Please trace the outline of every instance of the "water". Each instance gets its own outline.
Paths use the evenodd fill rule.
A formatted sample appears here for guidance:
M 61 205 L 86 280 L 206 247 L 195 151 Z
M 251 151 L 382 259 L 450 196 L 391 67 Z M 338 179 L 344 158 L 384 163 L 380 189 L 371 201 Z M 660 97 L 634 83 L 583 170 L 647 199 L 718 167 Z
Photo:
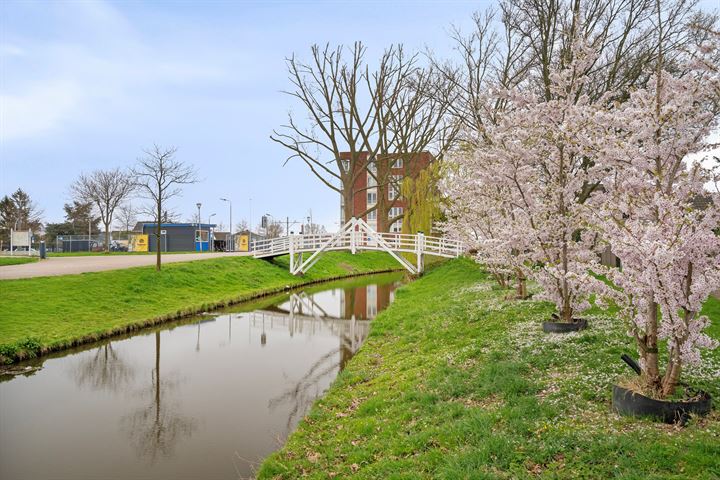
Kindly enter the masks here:
M 99 343 L 24 364 L 43 367 L 29 376 L 3 377 L 0 386 L 0 477 L 4 480 L 25 479 L 228 479 L 249 477 L 263 458 L 280 447 L 315 400 L 321 396 L 367 336 L 370 320 L 393 300 L 393 292 L 402 277 L 395 273 L 324 285 L 170 324 L 121 339 Z

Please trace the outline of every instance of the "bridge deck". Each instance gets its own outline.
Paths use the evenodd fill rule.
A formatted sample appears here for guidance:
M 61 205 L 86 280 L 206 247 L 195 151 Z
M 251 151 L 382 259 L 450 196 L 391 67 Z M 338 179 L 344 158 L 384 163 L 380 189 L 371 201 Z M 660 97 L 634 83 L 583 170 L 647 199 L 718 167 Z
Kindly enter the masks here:
M 362 219 L 352 218 L 335 234 L 293 235 L 254 242 L 252 252 L 255 258 L 268 258 L 290 254 L 290 271 L 294 274 L 300 274 L 312 267 L 323 251 L 350 250 L 353 254 L 358 250 L 386 251 L 413 274 L 421 273 L 423 268 L 423 255 L 431 255 L 449 258 L 459 257 L 463 252 L 463 246 L 459 241 L 442 237 L 426 236 L 422 234 L 381 233 L 374 230 Z M 412 253 L 417 255 L 417 264 L 415 265 L 398 253 Z M 303 253 L 312 253 L 307 259 L 303 260 Z

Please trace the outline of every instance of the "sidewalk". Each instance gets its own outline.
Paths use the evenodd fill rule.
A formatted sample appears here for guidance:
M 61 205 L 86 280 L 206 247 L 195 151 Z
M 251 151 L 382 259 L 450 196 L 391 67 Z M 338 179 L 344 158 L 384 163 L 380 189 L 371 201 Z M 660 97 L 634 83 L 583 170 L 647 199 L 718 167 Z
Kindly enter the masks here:
M 0 280 L 28 278 L 46 276 L 53 276 L 120 269 L 143 266 L 155 265 L 156 255 L 108 255 L 106 256 L 51 257 L 32 263 L 0 267 Z M 163 254 L 162 259 L 163 264 L 235 256 L 248 256 L 248 252 L 235 252 L 229 253 L 224 252 L 220 253 Z

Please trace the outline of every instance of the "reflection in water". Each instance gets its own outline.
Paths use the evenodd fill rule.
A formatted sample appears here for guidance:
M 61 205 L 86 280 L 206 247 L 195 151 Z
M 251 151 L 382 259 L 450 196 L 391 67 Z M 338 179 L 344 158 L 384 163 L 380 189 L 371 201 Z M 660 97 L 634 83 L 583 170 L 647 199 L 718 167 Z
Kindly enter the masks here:
M 121 422 L 126 432 L 139 455 L 148 458 L 151 463 L 156 461 L 158 455 L 170 456 L 176 443 L 184 437 L 189 437 L 197 427 L 197 422 L 193 419 L 184 417 L 173 410 L 174 406 L 173 402 L 164 402 L 164 395 L 165 391 L 174 387 L 172 382 L 162 381 L 160 373 L 160 363 L 161 341 L 159 330 L 155 335 L 155 366 L 151 374 L 151 385 L 142 392 L 142 397 L 147 397 L 145 401 L 148 405 L 139 409 L 133 413 L 122 418 Z
M 333 378 L 342 370 L 347 362 L 357 351 L 367 336 L 369 329 L 369 320 L 356 320 L 354 313 L 349 319 L 333 317 L 318 304 L 313 296 L 302 293 L 292 294 L 289 303 L 274 309 L 270 312 L 256 312 L 252 315 L 261 315 L 264 325 L 267 315 L 280 325 L 287 323 L 290 335 L 293 336 L 296 329 L 301 332 L 309 328 L 314 332 L 317 322 L 326 327 L 339 339 L 339 346 L 323 355 L 298 379 L 292 380 L 288 379 L 289 385 L 283 393 L 269 400 L 268 405 L 271 411 L 275 411 L 279 406 L 291 405 L 287 419 L 285 435 L 289 434 L 302 415 L 323 392 L 319 385 L 326 385 L 328 377 Z M 344 305 L 355 305 L 356 289 L 345 289 L 341 292 Z M 282 309 L 287 304 L 287 310 Z
M 0 476 L 4 480 L 35 478 L 232 478 L 253 476 L 253 467 L 282 443 L 316 399 L 321 396 L 368 336 L 371 319 L 392 301 L 393 291 L 401 275 L 383 275 L 330 286 L 320 286 L 232 308 L 225 312 L 166 324 L 155 332 L 138 334 L 33 361 L 44 368 L 31 377 L 19 376 L 0 383 Z
M 80 361 L 75 371 L 75 378 L 78 386 L 87 386 L 95 390 L 108 390 L 114 392 L 119 391 L 132 381 L 135 373 L 126 363 L 114 349 L 112 343 L 108 343 L 97 348 L 95 354 L 91 356 L 87 356 Z

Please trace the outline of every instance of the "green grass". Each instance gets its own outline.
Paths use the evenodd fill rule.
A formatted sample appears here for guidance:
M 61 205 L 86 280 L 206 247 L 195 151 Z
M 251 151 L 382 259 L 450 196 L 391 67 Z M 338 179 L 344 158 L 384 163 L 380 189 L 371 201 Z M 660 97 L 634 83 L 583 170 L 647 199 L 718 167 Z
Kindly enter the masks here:
M 288 258 L 280 258 L 273 262 L 246 257 L 230 257 L 165 265 L 159 274 L 152 266 L 73 275 L 2 281 L 0 285 L 0 355 L 4 361 L 32 356 L 45 351 L 66 347 L 147 325 L 243 300 L 260 294 L 281 291 L 290 286 L 359 274 L 400 268 L 399 264 L 386 253 L 370 252 L 354 255 L 344 252 L 329 252 L 303 277 L 291 276 L 288 270 Z
M 0 256 L 0 267 L 5 266 L 23 264 L 29 263 L 33 263 L 38 261 L 38 257 L 8 257 Z
M 611 412 L 611 385 L 630 371 L 618 358 L 624 351 L 635 355 L 633 340 L 625 335 L 623 325 L 606 312 L 589 312 L 590 329 L 567 335 L 543 335 L 539 323 L 551 313 L 554 307 L 546 302 L 505 300 L 508 291 L 500 290 L 471 260 L 461 259 L 441 265 L 420 279 L 396 291 L 396 302 L 374 320 L 369 338 L 322 399 L 316 403 L 283 448 L 266 459 L 258 473 L 258 478 L 308 478 L 457 479 L 589 478 L 660 479 L 711 479 L 720 477 L 720 416 L 717 411 L 703 419 L 693 419 L 686 428 L 621 417 Z M 710 374 L 720 372 L 720 349 L 704 354 L 706 369 L 688 369 L 684 379 L 720 398 L 720 382 Z M 720 339 L 720 302 L 713 298 L 704 309 L 715 321 L 710 334 Z

